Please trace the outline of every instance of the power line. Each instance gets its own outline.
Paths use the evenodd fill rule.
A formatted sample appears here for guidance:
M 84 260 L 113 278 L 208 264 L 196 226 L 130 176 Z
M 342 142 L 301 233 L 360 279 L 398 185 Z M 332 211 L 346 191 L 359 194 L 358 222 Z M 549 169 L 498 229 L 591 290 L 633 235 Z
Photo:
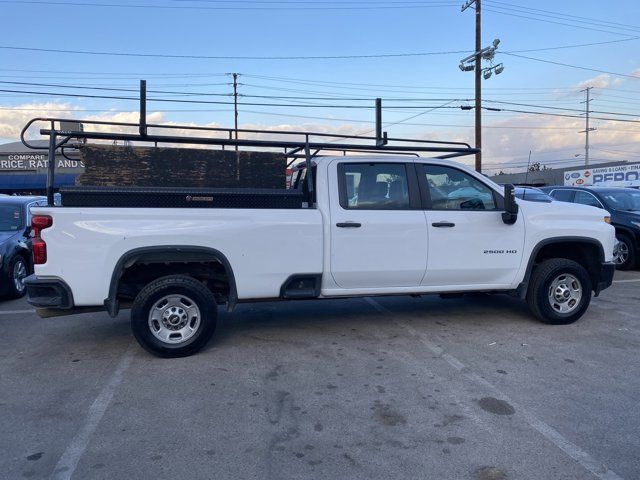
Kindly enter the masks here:
M 584 47 L 591 46 L 595 46 L 618 43 L 632 41 L 640 39 L 640 36 L 636 36 L 634 37 L 626 38 L 606 41 L 586 43 L 578 44 L 566 45 L 551 47 L 545 47 L 529 49 L 508 51 L 503 53 L 524 53 L 555 50 L 574 48 Z
M 614 31 L 595 28 L 582 25 L 569 24 L 564 22 L 541 18 L 532 17 L 532 16 L 506 12 L 492 8 L 486 8 L 487 11 L 498 14 L 503 15 L 527 19 L 541 22 L 555 24 L 569 27 L 576 28 L 604 33 L 628 36 L 633 36 L 629 33 L 626 33 Z
M 521 106 L 554 110 L 568 111 L 583 112 L 583 109 L 578 109 L 563 107 L 557 107 L 541 105 L 537 105 L 521 103 L 496 100 L 485 100 L 486 102 L 491 103 L 504 104 L 506 105 Z M 614 112 L 600 111 L 590 110 L 590 112 L 595 113 L 611 115 L 615 115 L 635 117 L 640 117 L 640 114 L 633 114 Z M 587 88 L 593 88 L 592 86 Z
M 82 94 L 55 92 L 29 91 L 6 89 L 0 89 L 0 92 L 34 95 L 44 95 L 66 97 L 123 100 L 139 101 L 139 97 L 113 96 L 105 95 Z M 299 108 L 334 108 L 357 109 L 374 109 L 376 106 L 341 104 L 343 105 L 329 104 L 308 104 L 310 103 L 298 104 L 256 103 L 244 102 L 238 105 L 265 106 Z M 210 104 L 233 105 L 235 102 L 230 102 L 206 100 L 168 99 L 167 98 L 147 98 L 148 101 L 201 104 Z M 411 105 L 405 106 L 402 105 L 398 106 L 391 106 L 388 108 L 405 109 L 418 109 L 431 108 L 431 106 L 426 105 Z M 459 108 L 457 107 L 436 107 L 439 108 Z M 451 101 L 458 101 L 455 98 Z
M 344 5 L 318 6 L 309 3 L 307 6 L 280 6 L 276 5 L 268 6 L 252 5 L 243 7 L 222 5 L 218 6 L 166 5 L 156 5 L 109 3 L 85 2 L 62 1 L 56 2 L 45 0 L 0 0 L 0 3 L 7 4 L 22 4 L 85 7 L 116 8 L 139 9 L 147 9 L 151 8 L 156 9 L 210 11 L 241 11 L 272 10 L 276 11 L 287 10 L 377 10 L 404 9 L 416 9 L 450 7 L 456 5 L 455 3 L 443 1 L 433 2 L 419 2 L 422 4 L 395 4 L 397 5 L 381 4 L 371 5 L 361 4 L 342 6 Z
M 611 75 L 618 76 L 640 80 L 640 77 L 635 75 L 625 74 L 604 70 L 574 65 L 558 62 L 531 57 L 526 56 L 513 53 L 505 52 L 498 52 L 502 54 L 535 61 L 557 65 L 571 68 L 595 72 L 599 73 L 603 73 Z
M 567 118 L 572 118 L 583 119 L 583 117 L 578 115 L 563 114 L 557 113 L 541 112 L 512 109 L 485 107 L 481 108 L 491 111 L 497 111 L 516 113 L 536 115 L 549 116 Z M 640 120 L 622 119 L 616 118 L 592 117 L 592 119 L 609 121 L 629 123 L 636 123 L 640 124 Z
M 629 27 L 640 31 L 640 26 L 638 26 L 614 22 L 611 22 L 599 19 L 568 14 L 535 8 L 517 5 L 496 0 L 484 0 L 489 3 L 503 5 L 509 7 L 527 11 L 547 13 L 548 14 L 552 14 L 556 16 L 566 17 L 597 22 L 603 24 L 608 24 L 614 26 Z
M 54 49 L 11 46 L 1 45 L 0 49 L 23 51 L 88 55 L 137 57 L 158 58 L 185 59 L 202 59 L 233 60 L 313 60 L 336 59 L 350 59 L 415 57 L 469 53 L 466 51 L 421 52 L 414 52 L 383 54 L 343 55 L 299 56 L 225 56 L 199 55 L 177 54 L 160 54 L 144 53 L 122 52 L 115 52 L 80 50 Z
M 394 58 L 468 54 L 469 50 L 438 51 L 434 52 L 411 52 L 372 54 L 328 55 L 260 56 L 224 56 L 177 54 L 166 54 L 123 52 L 95 51 L 89 50 L 56 49 L 32 47 L 26 47 L 2 45 L 0 49 L 48 53 L 57 53 L 100 56 L 136 57 L 155 58 L 188 59 L 246 60 L 332 60 L 357 59 Z M 628 38 L 609 41 L 584 43 L 517 50 L 502 53 L 515 55 L 520 52 L 524 53 L 542 51 L 577 48 L 639 40 L 640 36 L 635 36 Z
M 496 13 L 509 14 L 503 11 L 514 12 L 520 14 L 535 15 L 531 17 L 523 15 L 523 18 L 529 18 L 534 20 L 543 21 L 550 23 L 558 23 L 563 25 L 581 28 L 590 29 L 589 27 L 585 27 L 584 25 L 590 25 L 617 30 L 624 30 L 632 32 L 636 34 L 640 32 L 640 28 L 629 26 L 612 26 L 599 21 L 592 21 L 569 18 L 569 19 L 560 17 L 556 14 L 551 15 L 549 14 L 526 11 L 519 10 L 515 8 L 499 6 L 492 7 L 497 8 Z M 557 20 L 572 22 L 571 24 L 567 24 L 545 19 L 550 18 Z M 610 33 L 607 29 L 608 33 L 626 34 L 615 31 Z M 519 16 L 521 15 L 508 14 L 514 16 Z M 605 30 L 596 30 L 600 32 Z M 575 24 L 583 24 L 581 25 L 573 25 Z

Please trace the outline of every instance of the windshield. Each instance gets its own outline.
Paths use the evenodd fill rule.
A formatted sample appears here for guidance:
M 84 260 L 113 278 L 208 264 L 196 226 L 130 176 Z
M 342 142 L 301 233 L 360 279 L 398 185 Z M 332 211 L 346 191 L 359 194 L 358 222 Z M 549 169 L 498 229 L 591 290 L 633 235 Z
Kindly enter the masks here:
M 0 231 L 17 231 L 21 228 L 22 224 L 22 220 L 21 205 L 0 205 Z
M 613 191 L 607 192 L 601 194 L 609 208 L 618 210 L 629 211 L 640 211 L 640 192 L 626 190 L 622 190 L 618 192 Z
M 542 191 L 531 189 L 527 189 L 515 188 L 515 196 L 521 199 L 531 201 L 541 202 L 545 202 L 549 203 L 553 201 L 553 199 Z

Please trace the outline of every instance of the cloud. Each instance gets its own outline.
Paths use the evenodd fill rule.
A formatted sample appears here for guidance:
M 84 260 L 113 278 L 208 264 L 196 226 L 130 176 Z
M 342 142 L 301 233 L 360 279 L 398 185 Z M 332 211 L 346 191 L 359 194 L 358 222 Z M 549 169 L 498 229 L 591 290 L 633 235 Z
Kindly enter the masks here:
M 490 173 L 500 171 L 524 171 L 531 151 L 531 161 L 552 167 L 579 165 L 585 159 L 574 155 L 584 154 L 585 134 L 580 132 L 585 129 L 585 121 L 581 118 L 553 117 L 526 115 L 515 115 L 497 120 L 493 118 L 485 118 L 483 122 L 483 172 Z M 636 123 L 597 120 L 592 120 L 590 126 L 597 129 L 590 134 L 591 162 L 628 161 L 640 162 L 640 124 Z M 424 130 L 418 135 L 422 138 L 434 138 L 453 141 L 461 141 L 474 145 L 475 140 L 473 128 L 452 128 L 445 130 Z M 457 161 L 469 165 L 474 165 L 474 156 L 458 157 Z M 640 117 L 634 119 L 640 121 Z
M 95 114 L 87 114 L 81 107 L 65 103 L 36 103 L 13 106 L 0 106 L 0 137 L 15 141 L 19 139 L 20 132 L 26 123 L 35 117 L 81 118 L 87 120 L 106 122 L 130 123 L 134 125 L 85 125 L 85 130 L 130 134 L 138 134 L 139 111 L 118 112 L 106 111 Z M 319 123 L 304 123 L 300 124 L 284 123 L 274 124 L 249 123 L 240 125 L 241 129 L 287 132 L 292 132 L 291 136 L 261 133 L 241 133 L 239 138 L 272 140 L 276 139 L 291 140 L 302 140 L 301 136 L 292 134 L 293 132 L 310 131 L 328 134 L 355 135 L 372 130 L 372 126 L 367 124 L 342 124 L 330 125 Z M 176 122 L 168 120 L 163 112 L 152 112 L 147 113 L 147 123 L 173 127 L 189 127 L 193 128 L 160 128 L 148 127 L 149 134 L 188 136 L 198 136 L 208 138 L 229 138 L 228 129 L 220 131 L 195 130 L 199 127 L 210 128 L 223 128 L 218 122 L 194 123 Z M 42 139 L 38 129 L 46 127 L 41 123 L 37 123 L 30 128 L 26 136 L 30 139 Z M 195 144 L 181 144 L 193 148 L 203 148 L 207 146 Z M 170 146 L 177 146 L 177 144 L 164 144 Z M 328 137 L 327 141 L 337 140 Z M 311 140 L 318 140 L 317 136 Z
M 546 117 L 523 115 L 516 115 L 496 120 L 492 117 L 485 119 L 483 126 L 483 161 L 488 173 L 500 170 L 523 171 L 529 154 L 532 150 L 532 161 L 538 161 L 549 166 L 563 166 L 559 163 L 564 159 L 577 166 L 581 159 L 574 156 L 584 151 L 584 120 L 580 118 Z M 14 107 L 0 107 L 0 137 L 17 140 L 20 132 L 27 121 L 35 116 L 82 116 L 89 120 L 110 121 L 137 124 L 140 115 L 137 111 L 125 112 L 105 112 L 84 116 L 80 107 L 69 104 L 53 103 L 27 104 Z M 640 124 L 597 120 L 590 124 L 598 129 L 591 133 L 592 156 L 595 161 L 640 160 Z M 240 128 L 284 132 L 310 131 L 329 134 L 354 135 L 363 134 L 372 135 L 372 124 L 359 124 L 293 123 L 281 122 L 277 124 L 253 123 L 242 124 Z M 411 137 L 417 138 L 467 142 L 474 145 L 473 128 L 426 128 L 417 131 L 413 126 Z M 184 126 L 166 118 L 163 112 L 148 112 L 148 122 L 170 126 Z M 183 129 L 172 129 L 171 134 L 228 137 L 227 131 L 218 133 Z M 240 138 L 300 140 L 299 135 L 273 135 L 262 134 L 241 134 Z M 94 130 L 136 133 L 138 128 L 127 126 L 113 127 L 97 126 Z M 216 121 L 199 124 L 193 122 L 186 125 L 192 127 L 221 127 Z M 473 162 L 473 157 L 459 157 L 461 162 L 470 166 Z M 397 137 L 407 136 L 400 125 L 396 125 Z M 31 138 L 40 138 L 37 127 L 31 133 Z M 326 138 L 326 142 L 339 139 Z M 65 113 L 58 110 L 70 110 Z M 191 147 L 196 145 L 182 145 Z
M 81 108 L 68 104 L 50 102 L 45 103 L 32 103 L 15 106 L 0 106 L 0 138 L 4 138 L 17 140 L 23 127 L 30 119 L 38 116 L 61 117 L 66 116 Z M 34 138 L 37 134 L 36 130 L 30 132 L 30 138 Z
M 610 87 L 612 83 L 620 79 L 616 78 L 612 82 L 611 77 L 608 73 L 603 73 L 595 77 L 590 78 L 579 83 L 574 87 L 577 90 L 581 90 L 588 87 L 599 88 L 606 88 Z

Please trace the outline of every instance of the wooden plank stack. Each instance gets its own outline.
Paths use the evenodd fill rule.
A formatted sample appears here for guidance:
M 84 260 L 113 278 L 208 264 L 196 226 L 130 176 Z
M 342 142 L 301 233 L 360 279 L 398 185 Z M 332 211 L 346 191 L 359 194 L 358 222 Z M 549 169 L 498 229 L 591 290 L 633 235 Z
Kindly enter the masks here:
M 81 158 L 85 165 L 85 171 L 76 180 L 76 185 L 95 186 L 182 187 L 223 188 L 285 188 L 285 180 L 286 158 L 283 154 L 270 152 L 241 151 L 238 164 L 235 150 L 220 150 L 189 148 L 151 147 L 134 147 L 88 144 L 80 147 Z

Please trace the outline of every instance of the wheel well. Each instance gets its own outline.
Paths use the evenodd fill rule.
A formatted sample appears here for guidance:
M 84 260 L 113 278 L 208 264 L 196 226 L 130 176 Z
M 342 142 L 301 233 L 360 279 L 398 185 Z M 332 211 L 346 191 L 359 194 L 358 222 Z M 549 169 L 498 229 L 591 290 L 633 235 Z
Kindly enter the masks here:
M 563 258 L 575 261 L 584 267 L 588 272 L 594 286 L 597 284 L 602 264 L 604 260 L 602 247 L 595 243 L 584 241 L 564 241 L 545 244 L 536 253 L 533 264 L 535 266 L 547 260 L 554 258 Z
M 616 226 L 615 228 L 616 232 L 616 237 L 623 235 L 627 237 L 632 240 L 633 240 L 634 237 L 633 232 L 630 231 L 625 228 L 621 228 Z
M 229 263 L 224 255 L 213 249 L 194 247 L 152 247 L 133 251 L 124 255 L 120 260 L 113 273 L 108 297 L 105 301 L 105 305 L 109 313 L 113 316 L 117 315 L 120 300 L 127 302 L 133 300 L 146 285 L 158 278 L 171 275 L 186 275 L 198 280 L 211 290 L 219 304 L 228 304 L 229 308 L 233 307 L 237 301 L 235 279 Z

